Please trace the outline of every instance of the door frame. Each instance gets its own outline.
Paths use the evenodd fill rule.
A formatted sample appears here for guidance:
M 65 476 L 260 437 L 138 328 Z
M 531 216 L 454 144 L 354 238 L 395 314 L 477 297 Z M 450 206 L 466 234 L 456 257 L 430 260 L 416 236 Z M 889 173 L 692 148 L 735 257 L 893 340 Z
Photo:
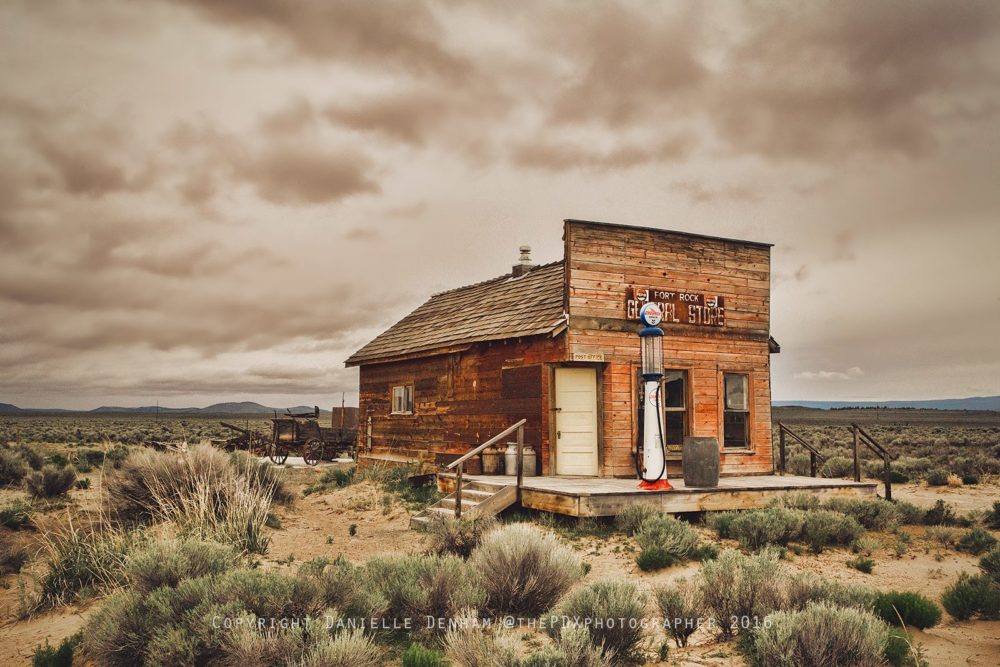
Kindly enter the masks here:
M 567 362 L 548 364 L 548 385 L 549 443 L 549 475 L 557 476 L 558 441 L 557 434 L 556 377 L 556 370 L 560 368 L 591 368 L 595 370 L 596 380 L 596 419 L 597 473 L 596 478 L 604 477 L 603 388 L 603 376 L 607 363 Z

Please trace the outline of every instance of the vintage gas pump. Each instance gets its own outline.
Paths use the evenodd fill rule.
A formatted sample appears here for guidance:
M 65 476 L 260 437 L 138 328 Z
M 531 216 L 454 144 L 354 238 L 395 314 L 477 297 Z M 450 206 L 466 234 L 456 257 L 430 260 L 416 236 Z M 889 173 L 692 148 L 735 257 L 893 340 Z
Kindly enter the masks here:
M 668 490 L 673 488 L 668 482 L 666 472 L 666 462 L 660 396 L 661 380 L 663 376 L 663 331 L 657 326 L 661 321 L 663 313 L 658 304 L 651 302 L 644 305 L 640 312 L 640 318 L 645 327 L 639 331 L 641 354 L 641 373 L 643 384 L 644 417 L 643 424 L 642 465 L 638 467 L 641 480 L 638 488 L 649 490 Z

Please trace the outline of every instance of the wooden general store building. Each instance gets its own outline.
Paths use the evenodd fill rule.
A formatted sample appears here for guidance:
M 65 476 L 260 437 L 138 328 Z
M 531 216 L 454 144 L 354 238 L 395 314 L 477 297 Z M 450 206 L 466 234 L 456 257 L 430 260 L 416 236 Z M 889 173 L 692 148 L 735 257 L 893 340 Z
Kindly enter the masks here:
M 447 464 L 517 421 L 525 418 L 525 443 L 537 448 L 537 477 L 526 484 L 549 486 L 553 494 L 566 490 L 577 499 L 561 510 L 571 514 L 606 513 L 582 497 L 608 489 L 631 493 L 635 479 L 635 452 L 641 436 L 638 310 L 646 301 L 660 302 L 664 311 L 664 378 L 661 392 L 670 478 L 679 477 L 683 436 L 716 436 L 720 447 L 722 480 L 773 475 L 769 358 L 780 349 L 770 334 L 770 244 L 665 230 L 567 219 L 563 227 L 564 255 L 560 261 L 534 266 L 525 252 L 509 274 L 437 294 L 352 355 L 346 363 L 360 368 L 359 426 L 363 455 L 371 459 L 422 461 L 435 467 Z M 741 482 L 737 489 L 759 486 L 762 480 Z

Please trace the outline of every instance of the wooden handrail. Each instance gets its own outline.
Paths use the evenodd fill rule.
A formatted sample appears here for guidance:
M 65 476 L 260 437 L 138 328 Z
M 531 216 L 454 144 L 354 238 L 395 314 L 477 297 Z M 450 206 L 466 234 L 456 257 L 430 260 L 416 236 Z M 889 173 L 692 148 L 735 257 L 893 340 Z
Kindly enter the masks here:
M 445 466 L 446 470 L 451 469 L 463 463 L 470 458 L 481 452 L 486 448 L 494 444 L 512 433 L 522 426 L 526 424 L 527 419 L 522 419 L 495 436 L 484 442 L 449 464 Z
M 519 502 L 523 476 L 524 426 L 527 420 L 522 419 L 497 435 L 478 446 L 450 464 L 446 466 L 446 470 L 457 466 L 456 479 L 455 504 L 454 517 L 460 520 L 462 512 L 462 490 L 464 465 L 467 460 L 515 431 L 517 432 L 517 496 Z
M 786 435 L 790 436 L 801 445 L 808 450 L 810 457 L 810 476 L 816 477 L 818 468 L 817 463 L 825 461 L 825 458 L 816 448 L 786 426 L 782 422 L 778 422 L 779 430 L 779 470 L 783 475 L 786 470 Z
M 856 423 L 852 423 L 850 427 L 853 435 L 853 464 L 855 481 L 860 481 L 861 476 L 859 450 L 859 444 L 863 444 L 883 460 L 883 477 L 886 500 L 892 500 L 891 479 L 891 463 L 892 455 L 869 434 Z

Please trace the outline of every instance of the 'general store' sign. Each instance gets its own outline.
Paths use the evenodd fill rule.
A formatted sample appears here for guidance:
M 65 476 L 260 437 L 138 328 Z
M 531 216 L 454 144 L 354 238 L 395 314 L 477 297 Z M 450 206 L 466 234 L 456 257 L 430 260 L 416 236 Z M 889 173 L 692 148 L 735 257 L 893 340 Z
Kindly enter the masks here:
M 641 309 L 647 302 L 655 302 L 661 307 L 663 314 L 662 323 L 680 323 L 704 326 L 725 327 L 725 304 L 722 296 L 653 288 L 629 286 L 626 292 L 626 319 L 637 320 Z

